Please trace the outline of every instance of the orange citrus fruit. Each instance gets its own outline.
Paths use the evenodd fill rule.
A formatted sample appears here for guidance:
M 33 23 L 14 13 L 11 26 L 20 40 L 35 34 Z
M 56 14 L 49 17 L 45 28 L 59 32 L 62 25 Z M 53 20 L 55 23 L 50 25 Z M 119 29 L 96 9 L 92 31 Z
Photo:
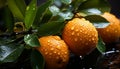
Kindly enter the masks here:
M 46 64 L 46 68 L 49 69 L 61 69 L 65 68 L 69 60 L 69 51 L 68 47 L 64 41 L 58 36 L 44 36 L 40 38 L 39 37 L 39 41 L 41 45 L 40 47 L 37 47 L 37 50 L 40 51 L 40 52 L 43 56 L 45 58 Z
M 98 41 L 98 34 L 96 28 L 92 25 L 93 24 L 83 18 L 75 18 L 73 19 L 66 24 L 63 31 L 62 35 L 63 39 L 69 47 L 72 52 L 77 55 L 84 55 L 88 54 L 95 49 Z
M 100 15 L 110 22 L 110 23 L 107 27 L 103 28 L 97 28 L 99 34 L 105 43 L 109 44 L 110 43 L 118 41 L 120 36 L 120 22 L 118 18 L 117 18 L 112 14 L 108 12 L 106 12 L 102 15 Z

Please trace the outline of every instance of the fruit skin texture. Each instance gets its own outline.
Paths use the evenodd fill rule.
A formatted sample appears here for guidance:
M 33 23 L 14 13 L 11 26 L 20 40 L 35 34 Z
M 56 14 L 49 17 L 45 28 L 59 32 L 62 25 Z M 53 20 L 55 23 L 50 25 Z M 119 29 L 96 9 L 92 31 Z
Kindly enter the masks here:
M 46 63 L 46 69 L 64 69 L 67 64 L 69 60 L 69 51 L 68 47 L 64 41 L 58 36 L 42 36 L 44 37 L 39 38 L 39 43 L 40 41 L 41 46 L 36 49 L 41 52 L 41 53 L 45 59 Z
M 100 15 L 110 22 L 110 23 L 107 27 L 103 28 L 97 28 L 99 34 L 103 40 L 106 44 L 111 44 L 109 43 L 116 42 L 118 39 L 119 41 L 120 33 L 120 23 L 119 19 L 114 16 L 115 15 L 108 13 L 110 12 L 106 12 L 102 15 Z
M 81 56 L 86 55 L 88 54 L 95 49 L 98 41 L 98 34 L 96 28 L 88 21 L 83 18 L 79 19 L 81 18 L 75 18 L 73 19 L 66 24 L 63 31 L 62 35 L 63 39 L 68 45 L 70 49 L 74 54 L 79 55 L 83 55 Z

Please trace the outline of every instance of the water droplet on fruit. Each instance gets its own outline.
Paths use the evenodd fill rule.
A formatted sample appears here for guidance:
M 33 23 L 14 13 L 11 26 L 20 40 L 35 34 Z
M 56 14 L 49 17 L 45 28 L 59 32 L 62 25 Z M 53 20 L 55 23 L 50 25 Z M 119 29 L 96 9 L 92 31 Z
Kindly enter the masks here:
M 56 54 L 56 51 L 53 52 Z
M 72 29 L 70 30 L 74 30 L 74 26 L 70 28 Z
M 77 33 L 77 36 L 79 36 L 79 33 Z
M 49 55 L 52 55 L 52 53 L 49 53 Z
M 77 41 L 79 39 L 76 38 L 73 40 Z
M 96 39 L 92 38 L 93 41 Z
M 57 54 L 60 55 L 60 53 Z
M 76 33 L 72 32 L 72 36 L 73 35 Z
M 45 52 L 45 55 L 49 54 L 47 53 L 49 52 Z
M 80 30 L 77 29 L 74 31 L 78 32 Z
M 49 49 L 52 51 L 55 49 L 53 48 Z

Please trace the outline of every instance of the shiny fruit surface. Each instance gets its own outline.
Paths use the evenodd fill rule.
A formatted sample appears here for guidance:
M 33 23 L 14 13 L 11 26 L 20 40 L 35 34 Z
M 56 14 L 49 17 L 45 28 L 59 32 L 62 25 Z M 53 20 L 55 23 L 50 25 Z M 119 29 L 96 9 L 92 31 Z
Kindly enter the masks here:
M 63 69 L 67 64 L 69 60 L 69 52 L 68 47 L 64 41 L 58 36 L 44 36 L 40 38 L 39 37 L 39 41 L 41 45 L 41 46 L 36 49 L 41 52 L 41 53 L 45 59 L 46 63 L 46 69 Z
M 75 18 L 73 19 L 66 24 L 63 31 L 62 35 L 63 39 L 68 45 L 70 49 L 74 54 L 79 55 L 84 55 L 88 54 L 95 49 L 98 41 L 98 34 L 96 28 L 88 21 L 83 18 Z

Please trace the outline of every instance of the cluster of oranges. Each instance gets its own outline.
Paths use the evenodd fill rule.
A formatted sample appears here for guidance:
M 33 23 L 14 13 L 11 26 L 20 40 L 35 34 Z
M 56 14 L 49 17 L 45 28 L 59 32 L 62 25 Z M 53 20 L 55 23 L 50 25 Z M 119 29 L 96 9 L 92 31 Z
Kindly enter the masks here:
M 62 38 L 60 38 L 60 37 L 56 35 L 44 36 L 39 38 L 39 41 L 41 45 L 40 47 L 37 47 L 37 50 L 42 54 L 45 59 L 46 63 L 46 69 L 64 69 L 67 64 L 69 60 L 70 52 L 74 53 L 76 55 L 81 56 L 79 55 L 83 56 L 88 54 L 94 50 L 95 49 L 98 42 L 98 35 L 101 36 L 101 37 L 105 43 L 109 43 L 114 42 L 118 40 L 119 40 L 120 34 L 120 23 L 119 19 L 118 19 L 113 15 L 107 12 L 100 16 L 102 16 L 103 17 L 111 23 L 106 27 L 104 28 L 95 28 L 91 22 L 83 18 L 73 18 L 72 20 L 68 21 L 66 25 L 65 25 L 63 30 L 62 33 Z

